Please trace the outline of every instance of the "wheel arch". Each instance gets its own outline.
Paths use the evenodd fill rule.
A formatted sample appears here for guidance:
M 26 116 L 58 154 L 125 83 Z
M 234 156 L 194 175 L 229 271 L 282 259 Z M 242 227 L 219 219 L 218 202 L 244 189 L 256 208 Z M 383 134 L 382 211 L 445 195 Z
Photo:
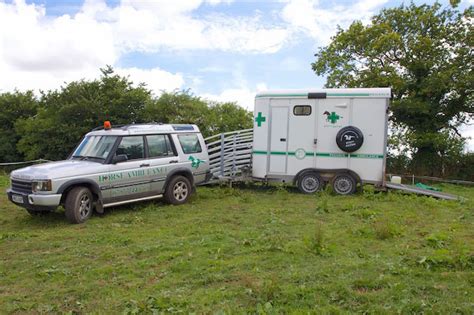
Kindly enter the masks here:
M 167 174 L 164 185 L 164 189 L 162 190 L 166 190 L 168 184 L 171 179 L 175 176 L 180 175 L 186 177 L 190 182 L 192 187 L 194 187 L 194 177 L 191 171 L 192 170 L 190 170 L 186 168 L 178 168 L 171 171 L 171 172 Z
M 65 183 L 60 186 L 57 193 L 62 195 L 61 197 L 60 204 L 64 204 L 66 197 L 70 190 L 71 190 L 76 187 L 86 187 L 90 190 L 94 197 L 95 201 L 102 201 L 102 194 L 99 185 L 95 182 L 91 180 L 83 179 L 78 179 L 76 180 L 72 180 Z

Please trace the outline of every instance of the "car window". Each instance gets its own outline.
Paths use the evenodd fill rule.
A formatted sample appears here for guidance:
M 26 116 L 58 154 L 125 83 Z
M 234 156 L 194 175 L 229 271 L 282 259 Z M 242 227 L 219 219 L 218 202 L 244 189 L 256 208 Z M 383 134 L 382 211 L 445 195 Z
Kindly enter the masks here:
M 174 156 L 174 153 L 171 147 L 170 140 L 169 142 L 169 137 L 166 135 L 148 135 L 150 136 L 146 136 L 148 147 L 149 158 L 159 157 Z
M 144 157 L 144 145 L 142 136 L 126 136 L 128 137 L 123 137 L 116 151 L 116 155 L 120 155 L 123 154 L 127 155 L 128 160 L 143 159 Z
M 191 134 L 187 135 L 179 135 L 178 138 L 184 153 L 186 154 L 197 153 L 202 152 L 201 146 L 197 135 L 195 134 Z

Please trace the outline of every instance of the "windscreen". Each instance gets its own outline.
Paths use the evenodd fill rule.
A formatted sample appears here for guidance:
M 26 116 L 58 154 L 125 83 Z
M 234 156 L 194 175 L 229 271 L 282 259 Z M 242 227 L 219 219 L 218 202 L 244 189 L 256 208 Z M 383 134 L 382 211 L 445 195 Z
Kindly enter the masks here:
M 104 160 L 108 157 L 109 154 L 112 149 L 117 138 L 116 136 L 86 136 L 77 148 L 73 154 L 73 158 L 96 158 Z

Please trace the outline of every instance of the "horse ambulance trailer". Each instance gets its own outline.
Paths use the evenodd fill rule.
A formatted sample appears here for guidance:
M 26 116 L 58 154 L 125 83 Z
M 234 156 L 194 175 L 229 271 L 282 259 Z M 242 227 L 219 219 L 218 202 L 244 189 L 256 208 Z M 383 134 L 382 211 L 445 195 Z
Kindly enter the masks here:
M 382 186 L 385 184 L 385 171 L 387 147 L 387 132 L 388 110 L 391 93 L 390 88 L 360 88 L 356 89 L 324 89 L 304 91 L 298 90 L 264 91 L 257 94 L 255 100 L 252 163 L 252 177 L 267 181 L 293 182 L 303 193 L 312 193 L 321 189 L 327 182 L 331 183 L 334 191 L 340 194 L 350 194 L 356 191 L 357 184 L 369 183 Z

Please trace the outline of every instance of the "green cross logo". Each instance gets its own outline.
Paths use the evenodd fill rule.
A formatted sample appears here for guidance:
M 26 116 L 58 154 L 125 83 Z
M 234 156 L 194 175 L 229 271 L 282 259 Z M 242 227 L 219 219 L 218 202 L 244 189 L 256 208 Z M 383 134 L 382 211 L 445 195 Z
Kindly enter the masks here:
M 262 116 L 262 112 L 258 112 L 258 114 L 256 118 L 255 119 L 256 123 L 257 121 L 257 126 L 260 127 L 262 122 L 265 122 L 266 121 L 266 117 Z
M 328 113 L 330 112 L 326 111 L 322 114 L 327 116 L 326 119 L 326 121 L 330 122 L 331 124 L 335 124 L 340 118 L 344 118 L 341 116 L 340 116 L 334 112 Z
M 200 164 L 201 163 L 205 163 L 205 161 L 194 157 L 193 156 L 189 156 L 188 160 L 192 161 L 191 162 L 191 166 L 194 168 L 198 168 Z

